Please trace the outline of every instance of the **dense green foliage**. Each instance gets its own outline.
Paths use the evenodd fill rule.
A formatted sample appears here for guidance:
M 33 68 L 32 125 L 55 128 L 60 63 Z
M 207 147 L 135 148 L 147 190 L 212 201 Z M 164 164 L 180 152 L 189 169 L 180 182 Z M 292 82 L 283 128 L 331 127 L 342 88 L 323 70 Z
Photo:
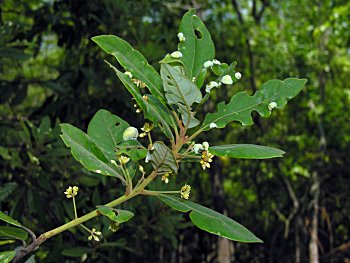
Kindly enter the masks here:
M 283 110 L 272 112 L 273 117 L 266 121 L 253 113 L 254 126 L 246 127 L 236 124 L 228 124 L 225 129 L 214 129 L 201 139 L 211 142 L 216 138 L 216 145 L 254 143 L 258 145 L 271 145 L 286 151 L 285 157 L 272 160 L 257 161 L 217 158 L 209 173 L 187 163 L 182 169 L 188 171 L 186 177 L 179 176 L 169 183 L 169 188 L 177 188 L 187 181 L 194 187 L 191 199 L 236 219 L 264 240 L 263 245 L 228 244 L 232 259 L 242 262 L 304 262 L 310 259 L 309 247 L 316 220 L 318 253 L 321 262 L 341 262 L 349 258 L 349 181 L 348 154 L 350 137 L 349 118 L 350 87 L 346 79 L 349 74 L 349 3 L 345 1 L 304 1 L 202 1 L 196 13 L 205 21 L 216 46 L 216 57 L 222 61 L 238 61 L 238 65 L 232 65 L 244 75 L 232 90 L 222 88 L 216 92 L 216 100 L 230 105 L 228 99 L 239 90 L 257 91 L 270 78 L 304 77 L 309 80 L 306 90 Z M 110 186 L 110 179 L 88 171 L 72 158 L 59 136 L 61 122 L 69 122 L 93 133 L 94 128 L 87 125 L 98 109 L 105 108 L 121 117 L 135 127 L 142 127 L 143 121 L 134 111 L 130 96 L 103 60 L 104 55 L 89 38 L 110 33 L 125 39 L 141 52 L 156 69 L 160 68 L 158 62 L 166 54 L 176 50 L 178 26 L 183 13 L 194 4 L 171 1 L 10 1 L 1 2 L 0 11 L 0 121 L 0 208 L 38 234 L 57 226 L 74 217 L 71 203 L 67 201 L 63 193 L 68 185 L 77 184 L 82 190 L 76 204 L 80 214 L 88 213 L 92 207 L 111 201 L 119 190 Z M 136 214 L 116 233 L 108 232 L 108 219 L 92 221 L 87 225 L 101 229 L 105 237 L 105 243 L 87 243 L 84 231 L 77 228 L 49 240 L 37 253 L 35 260 L 45 262 L 76 262 L 87 253 L 89 262 L 136 261 L 142 259 L 146 262 L 175 262 L 222 261 L 223 246 L 221 240 L 188 225 L 194 213 L 182 215 L 163 206 L 157 199 L 139 197 L 121 206 Z M 0 251 L 8 250 L 21 243 L 8 240 L 0 244 Z M 215 112 L 215 103 L 207 103 L 204 108 L 206 112 Z M 152 119 L 157 112 L 148 105 L 144 105 Z M 15 232 L 20 240 L 24 233 Z M 199 67 L 185 63 L 187 67 Z

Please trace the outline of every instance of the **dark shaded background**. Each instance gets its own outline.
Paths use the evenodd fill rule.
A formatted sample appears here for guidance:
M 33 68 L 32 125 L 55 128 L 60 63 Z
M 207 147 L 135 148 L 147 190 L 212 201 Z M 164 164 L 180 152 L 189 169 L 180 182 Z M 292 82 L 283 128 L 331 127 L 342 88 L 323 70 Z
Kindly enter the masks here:
M 212 144 L 237 143 L 253 143 L 273 146 L 287 151 L 286 157 L 278 160 L 256 161 L 216 158 L 214 168 L 204 172 L 199 166 L 183 166 L 176 180 L 169 188 L 188 182 L 194 187 L 191 199 L 226 214 L 246 226 L 266 243 L 257 245 L 231 242 L 206 233 L 192 226 L 187 216 L 170 210 L 154 199 L 139 197 L 122 206 L 135 212 L 135 217 L 115 234 L 108 232 L 108 222 L 101 219 L 88 222 L 88 226 L 103 230 L 105 238 L 101 243 L 90 243 L 83 229 L 73 229 L 48 240 L 36 253 L 36 262 L 301 262 L 350 262 L 349 217 L 350 212 L 349 165 L 350 118 L 349 113 L 350 91 L 349 77 L 350 73 L 350 1 L 326 0 L 177 1 L 77 0 L 2 0 L 0 8 L 0 208 L 39 234 L 60 225 L 73 217 L 71 202 L 64 197 L 63 190 L 69 185 L 79 185 L 78 212 L 82 214 L 122 193 L 123 189 L 112 181 L 84 170 L 71 156 L 59 137 L 59 123 L 68 122 L 83 129 L 98 109 L 105 108 L 137 127 L 143 126 L 142 118 L 134 113 L 130 96 L 103 60 L 114 61 L 89 40 L 92 36 L 103 34 L 115 34 L 128 41 L 156 67 L 166 53 L 176 50 L 178 23 L 185 11 L 194 6 L 211 33 L 216 46 L 218 59 L 225 62 L 238 61 L 237 69 L 244 77 L 232 88 L 218 90 L 214 98 L 217 102 L 228 99 L 239 90 L 256 91 L 263 82 L 273 78 L 304 77 L 309 80 L 306 89 L 283 110 L 275 111 L 269 119 L 255 118 L 256 124 L 249 128 L 234 123 L 225 129 L 212 131 L 198 141 L 207 140 Z M 0 244 L 0 252 L 20 244 Z M 215 110 L 214 101 L 205 106 L 206 112 Z M 309 247 L 314 247 L 319 258 L 310 255 Z

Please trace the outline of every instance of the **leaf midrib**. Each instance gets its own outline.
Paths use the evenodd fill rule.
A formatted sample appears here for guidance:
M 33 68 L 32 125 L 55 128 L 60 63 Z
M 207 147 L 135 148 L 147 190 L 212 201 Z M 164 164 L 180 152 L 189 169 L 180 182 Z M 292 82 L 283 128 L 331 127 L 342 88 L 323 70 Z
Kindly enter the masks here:
M 220 220 L 223 223 L 230 228 L 232 228 L 229 224 L 219 217 L 214 217 L 216 216 L 209 215 L 203 212 L 202 212 L 195 208 L 193 208 L 189 206 L 185 203 L 183 203 L 177 200 L 178 199 L 173 199 L 172 197 L 161 194 L 160 195 L 170 199 L 176 202 L 186 206 L 188 209 L 189 210 L 185 212 L 190 212 L 190 213 L 194 211 L 201 214 L 214 219 L 216 220 Z M 234 222 L 239 225 L 247 231 L 249 232 L 245 227 L 241 225 L 237 222 L 232 219 L 230 219 Z M 223 236 L 231 239 L 232 238 L 227 235 L 220 233 L 220 236 Z M 238 240 L 237 238 L 237 241 L 245 241 L 242 239 Z M 212 232 L 210 233 L 214 233 L 216 234 L 218 233 Z M 257 239 L 259 238 L 254 237 Z
M 65 134 L 70 140 L 74 145 L 83 150 L 83 152 L 87 153 L 92 156 L 100 162 L 102 163 L 103 167 L 107 168 L 107 170 L 112 171 L 112 175 L 113 174 L 123 182 L 125 182 L 124 178 L 118 173 L 109 166 L 104 162 L 101 160 L 96 156 L 86 149 L 86 148 L 75 142 L 76 141 L 72 139 L 72 137 L 67 134 L 69 133 L 65 133 Z M 91 139 L 93 141 L 88 135 L 84 134 L 83 136 L 84 136 Z M 103 156 L 107 159 L 108 159 L 105 155 Z M 95 145 L 97 148 L 99 147 L 95 144 Z M 102 150 L 101 153 L 103 154 Z M 71 147 L 70 147 L 71 149 L 73 148 Z

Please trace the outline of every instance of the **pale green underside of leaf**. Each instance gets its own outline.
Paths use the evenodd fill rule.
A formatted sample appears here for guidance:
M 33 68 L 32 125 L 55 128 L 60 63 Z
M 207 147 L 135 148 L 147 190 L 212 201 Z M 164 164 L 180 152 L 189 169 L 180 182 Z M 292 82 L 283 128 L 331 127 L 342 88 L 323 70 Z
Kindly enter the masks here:
M 180 67 L 173 67 L 168 64 L 161 64 L 161 76 L 163 83 L 166 98 L 169 104 L 178 105 L 179 103 L 183 105 L 187 108 L 190 108 L 194 102 L 198 103 L 202 100 L 202 95 L 200 91 L 196 85 L 190 80 L 180 73 Z
M 14 251 L 3 251 L 5 252 L 0 252 L 0 262 L 3 263 L 8 263 L 13 259 L 16 254 L 16 252 Z
M 253 96 L 249 96 L 246 92 L 239 92 L 233 96 L 228 104 L 222 102 L 218 104 L 218 109 L 216 113 L 208 113 L 205 117 L 205 119 L 200 129 L 204 131 L 210 129 L 210 124 L 215 123 L 218 128 L 224 128 L 229 122 L 238 121 L 243 125 L 252 125 L 253 121 L 251 116 L 251 112 L 254 111 L 258 112 L 263 117 L 267 117 L 271 115 L 271 112 L 268 108 L 269 103 L 274 102 L 277 104 L 277 108 L 283 107 L 287 102 L 289 100 L 297 95 L 303 88 L 307 81 L 306 79 L 287 78 L 283 81 L 279 80 L 272 80 L 265 82 L 262 86 L 261 90 L 257 91 Z
M 285 153 L 284 151 L 274 148 L 265 146 L 249 144 L 232 144 L 228 145 L 214 146 L 209 148 L 209 152 L 217 156 L 224 156 L 236 158 L 247 159 L 265 159 L 278 157 L 282 157 Z
M 16 220 L 12 219 L 12 218 L 1 211 L 0 212 L 0 220 L 15 226 L 19 227 L 23 226 Z
M 185 67 L 188 78 L 197 77 L 203 67 L 204 62 L 213 60 L 215 56 L 215 48 L 209 32 L 199 17 L 195 15 L 195 10 L 191 9 L 184 15 L 179 26 L 179 32 L 183 33 L 185 38 L 184 42 L 179 43 L 178 47 L 179 51 L 183 54 L 181 60 Z M 195 33 L 195 29 L 197 31 L 197 35 L 201 34 L 201 38 L 197 37 Z
M 66 146 L 71 148 L 71 152 L 74 158 L 82 164 L 88 170 L 102 174 L 119 178 L 125 184 L 125 179 L 115 170 L 111 166 L 110 161 L 99 148 L 89 136 L 79 129 L 69 124 L 61 124 L 62 135 L 61 136 Z
M 127 89 L 135 99 L 135 100 L 142 110 L 143 110 L 145 118 L 150 119 L 156 126 L 159 122 L 161 124 L 160 127 L 162 131 L 168 138 L 172 138 L 172 134 L 171 130 L 169 126 L 176 127 L 174 121 L 170 112 L 164 105 L 160 103 L 158 99 L 149 95 L 147 100 L 144 99 L 141 93 L 134 83 L 130 79 L 128 76 L 121 72 L 110 64 L 109 64 L 111 68 L 115 71 L 117 75 Z
M 169 172 L 174 172 L 176 175 L 178 171 L 178 164 L 172 151 L 162 142 L 158 142 L 153 143 L 154 148 L 155 149 L 151 151 L 150 156 L 150 161 L 155 169 L 157 170 L 158 174 L 163 174 Z
M 25 231 L 19 228 L 6 226 L 0 226 L 0 239 L 13 239 L 26 240 L 28 236 L 28 233 Z
M 262 243 L 262 241 L 242 225 L 224 215 L 220 214 L 215 211 L 195 203 L 168 195 L 161 194 L 157 197 L 169 206 L 181 212 L 190 212 L 190 217 L 194 225 L 205 231 L 236 241 L 250 243 Z
M 131 219 L 134 215 L 131 211 L 116 209 L 104 206 L 97 206 L 98 211 L 102 213 L 101 214 L 107 217 L 111 220 L 119 223 L 123 223 L 126 222 Z
M 115 153 L 114 151 L 118 144 L 123 141 L 123 133 L 130 125 L 126 121 L 104 109 L 100 109 L 94 116 L 90 122 L 88 128 L 88 135 L 96 144 L 109 160 L 115 159 Z
M 145 83 L 147 87 L 153 95 L 159 99 L 162 103 L 166 103 L 163 95 L 162 82 L 160 77 L 157 71 L 151 66 L 140 52 L 132 48 L 130 44 L 124 40 L 116 36 L 112 35 L 102 35 L 93 37 L 92 40 L 103 50 L 107 53 L 114 56 L 125 70 L 131 72 L 134 77 L 141 81 Z

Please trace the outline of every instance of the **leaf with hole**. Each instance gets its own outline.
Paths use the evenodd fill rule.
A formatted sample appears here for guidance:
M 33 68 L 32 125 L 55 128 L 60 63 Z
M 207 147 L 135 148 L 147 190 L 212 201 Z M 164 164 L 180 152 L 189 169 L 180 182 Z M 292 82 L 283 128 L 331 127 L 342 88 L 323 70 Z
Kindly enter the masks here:
M 95 143 L 101 150 L 109 160 L 115 159 L 115 153 L 114 151 L 118 144 L 123 141 L 123 133 L 130 125 L 126 121 L 104 109 L 100 109 L 94 116 L 90 122 L 88 128 L 87 134 Z
M 179 28 L 179 32 L 183 33 L 186 41 L 178 43 L 178 49 L 183 55 L 181 59 L 182 63 L 184 64 L 187 75 L 190 80 L 194 77 L 198 76 L 203 67 L 204 62 L 213 60 L 215 56 L 215 48 L 209 32 L 204 24 L 199 17 L 195 15 L 195 10 L 191 9 L 184 15 L 180 23 Z
M 112 207 L 102 206 L 97 206 L 98 211 L 103 215 L 109 218 L 109 219 L 118 223 L 123 223 L 128 221 L 135 215 L 130 211 L 125 210 L 110 208 Z

